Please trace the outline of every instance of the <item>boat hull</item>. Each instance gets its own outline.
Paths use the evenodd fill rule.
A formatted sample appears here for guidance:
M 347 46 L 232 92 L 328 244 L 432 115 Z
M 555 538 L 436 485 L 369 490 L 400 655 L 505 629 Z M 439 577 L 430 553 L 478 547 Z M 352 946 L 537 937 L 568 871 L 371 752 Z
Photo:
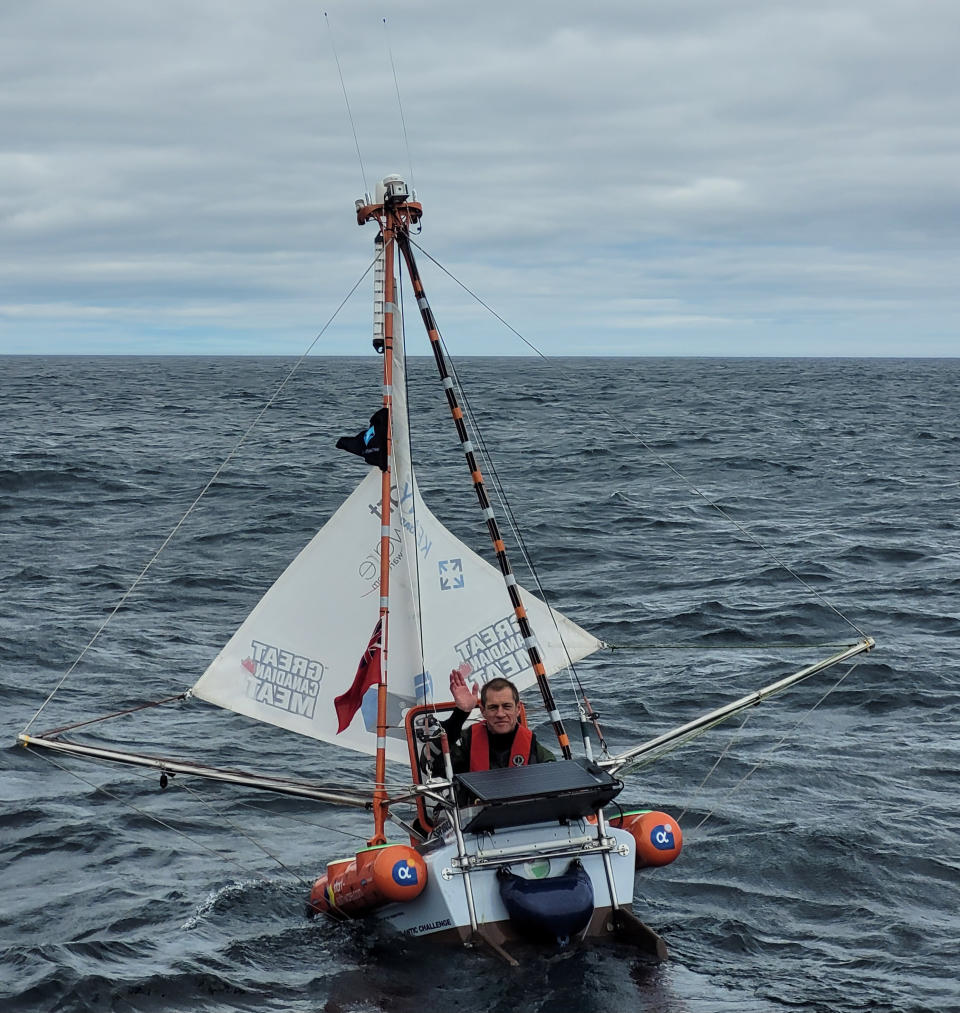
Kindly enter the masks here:
M 501 951 L 505 945 L 518 942 L 551 942 L 555 947 L 585 939 L 625 938 L 656 959 L 664 959 L 667 951 L 659 937 L 632 914 L 636 844 L 629 831 L 609 828 L 604 846 L 596 827 L 584 821 L 516 827 L 489 833 L 463 835 L 470 870 L 465 876 L 455 836 L 451 830 L 419 849 L 427 870 L 427 884 L 421 894 L 410 901 L 384 904 L 369 913 L 398 933 L 439 943 L 482 941 Z M 559 934 L 550 939 L 549 916 L 539 931 L 531 932 L 530 925 L 511 917 L 504 900 L 499 872 L 502 868 L 535 884 L 565 875 L 572 863 L 579 863 L 593 891 L 593 905 L 584 928 L 568 939 Z M 609 856 L 609 877 L 603 855 Z M 471 921 L 470 900 L 471 896 L 475 918 Z

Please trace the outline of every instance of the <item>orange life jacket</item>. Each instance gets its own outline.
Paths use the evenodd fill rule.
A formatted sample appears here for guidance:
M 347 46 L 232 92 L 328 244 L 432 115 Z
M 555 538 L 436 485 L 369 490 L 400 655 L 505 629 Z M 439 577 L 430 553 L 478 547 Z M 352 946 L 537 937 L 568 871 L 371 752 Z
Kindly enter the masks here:
M 490 769 L 490 747 L 488 731 L 485 723 L 480 722 L 472 726 L 470 733 L 471 737 L 470 756 L 470 771 L 485 771 Z M 518 724 L 511 747 L 510 766 L 521 766 L 528 765 L 530 761 L 533 739 L 533 734 L 528 727 Z

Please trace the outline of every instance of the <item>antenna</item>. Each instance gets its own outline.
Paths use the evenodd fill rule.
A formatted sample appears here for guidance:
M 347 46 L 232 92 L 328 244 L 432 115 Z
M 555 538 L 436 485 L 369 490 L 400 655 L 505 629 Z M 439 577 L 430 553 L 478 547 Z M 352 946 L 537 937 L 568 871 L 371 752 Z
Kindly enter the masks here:
M 393 75 L 405 148 L 408 160 L 410 185 L 412 193 L 412 199 L 416 201 L 416 193 L 411 154 L 401 99 L 397 73 L 390 40 L 390 30 L 387 19 L 383 16 L 382 21 L 384 25 L 391 67 Z

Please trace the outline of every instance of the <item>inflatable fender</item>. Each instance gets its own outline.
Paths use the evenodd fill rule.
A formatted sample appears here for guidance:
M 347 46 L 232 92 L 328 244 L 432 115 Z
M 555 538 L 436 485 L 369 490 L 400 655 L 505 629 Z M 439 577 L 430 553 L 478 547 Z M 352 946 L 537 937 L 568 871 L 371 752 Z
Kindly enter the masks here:
M 316 881 L 310 893 L 309 909 L 327 913 L 360 914 L 387 903 L 412 900 L 421 894 L 427 883 L 427 868 L 423 859 L 415 849 L 405 844 L 390 844 L 359 851 L 354 859 L 344 859 L 329 863 L 326 873 Z
M 636 868 L 657 867 L 669 864 L 679 855 L 682 849 L 682 832 L 678 822 L 662 811 L 642 811 L 627 813 L 609 820 L 610 825 L 624 829 L 631 833 L 636 842 Z

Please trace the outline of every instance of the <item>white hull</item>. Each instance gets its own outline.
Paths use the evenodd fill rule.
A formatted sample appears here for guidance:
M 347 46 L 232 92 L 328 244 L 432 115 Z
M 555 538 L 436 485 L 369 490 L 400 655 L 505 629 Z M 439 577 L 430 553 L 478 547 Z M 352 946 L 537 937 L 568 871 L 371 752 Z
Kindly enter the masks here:
M 572 862 L 578 860 L 591 881 L 595 910 L 586 929 L 577 935 L 606 935 L 615 929 L 609 913 L 619 907 L 629 913 L 633 895 L 636 843 L 630 832 L 608 828 L 605 840 L 599 837 L 597 825 L 578 820 L 563 824 L 557 823 L 499 829 L 495 833 L 463 834 L 469 872 L 463 873 L 453 829 L 448 830 L 437 847 L 422 854 L 428 868 L 427 887 L 415 900 L 380 907 L 373 914 L 399 932 L 415 937 L 443 937 L 464 941 L 475 935 L 495 946 L 526 936 L 513 922 L 501 895 L 498 870 L 504 867 L 523 878 L 542 881 L 565 873 Z M 471 895 L 475 918 L 471 921 L 470 900 Z M 609 858 L 609 880 L 604 856 Z

